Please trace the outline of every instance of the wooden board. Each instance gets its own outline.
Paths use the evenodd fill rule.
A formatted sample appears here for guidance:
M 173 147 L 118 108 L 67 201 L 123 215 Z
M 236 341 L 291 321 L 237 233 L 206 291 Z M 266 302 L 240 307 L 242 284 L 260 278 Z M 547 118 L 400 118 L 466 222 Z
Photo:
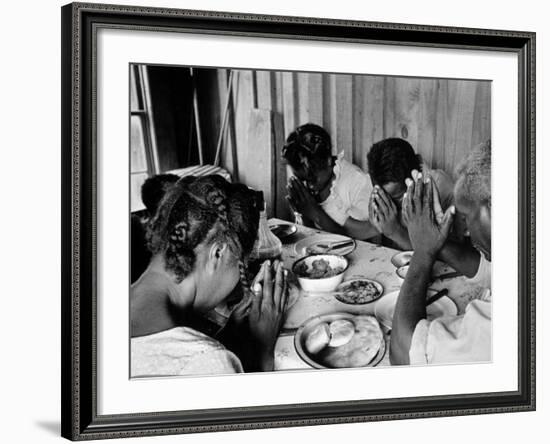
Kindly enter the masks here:
M 384 80 L 382 77 L 366 76 L 355 76 L 354 83 L 354 108 L 353 112 L 354 150 L 353 161 L 365 171 L 368 171 L 367 155 L 372 145 L 380 140 L 384 137 Z
M 353 119 L 352 115 L 353 109 L 353 97 L 352 93 L 353 87 L 353 76 L 349 75 L 337 75 L 335 78 L 335 95 L 334 100 L 336 103 L 336 134 L 332 136 L 338 152 L 344 152 L 344 156 L 348 161 L 353 162 Z
M 283 72 L 281 85 L 282 89 L 281 93 L 282 97 L 283 108 L 284 130 L 285 135 L 289 134 L 299 125 L 298 102 L 296 91 L 296 85 L 297 83 L 296 74 L 291 72 Z
M 276 152 L 272 116 L 271 110 L 251 109 L 249 114 L 248 137 L 247 136 L 248 146 L 246 160 L 247 168 L 241 168 L 241 180 L 246 184 L 254 189 L 263 191 L 266 204 L 267 214 L 270 218 L 274 213 L 276 190 L 276 179 L 275 168 L 276 162 L 273 161 Z
M 270 126 L 276 140 L 272 141 L 272 153 L 270 171 L 274 171 L 276 194 L 273 207 L 280 218 L 285 205 L 281 198 L 286 182 L 286 166 L 281 165 L 280 150 L 288 134 L 301 124 L 308 122 L 320 124 L 330 133 L 336 152 L 343 150 L 347 159 L 367 170 L 366 155 L 373 143 L 388 137 L 401 137 L 409 141 L 427 164 L 434 168 L 441 168 L 452 174 L 457 163 L 477 144 L 490 138 L 491 128 L 491 82 L 437 79 L 403 78 L 376 76 L 238 70 L 239 75 L 234 84 L 232 110 L 222 165 L 232 172 L 234 179 L 244 181 L 247 175 L 237 178 L 233 172 L 251 168 L 256 155 L 250 155 L 249 146 L 251 112 L 255 107 L 272 112 Z M 227 76 L 227 70 L 218 70 L 220 76 Z M 221 95 L 223 82 L 218 83 Z

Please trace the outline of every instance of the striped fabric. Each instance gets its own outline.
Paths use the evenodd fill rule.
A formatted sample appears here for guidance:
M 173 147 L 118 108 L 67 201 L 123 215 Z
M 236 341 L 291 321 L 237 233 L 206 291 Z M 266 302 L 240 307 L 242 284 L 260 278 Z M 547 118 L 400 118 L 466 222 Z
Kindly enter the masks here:
M 204 176 L 213 174 L 217 174 L 223 177 L 230 182 L 232 179 L 230 173 L 223 168 L 211 165 L 199 165 L 168 171 L 166 173 L 174 174 L 183 177 L 192 175 L 197 176 Z

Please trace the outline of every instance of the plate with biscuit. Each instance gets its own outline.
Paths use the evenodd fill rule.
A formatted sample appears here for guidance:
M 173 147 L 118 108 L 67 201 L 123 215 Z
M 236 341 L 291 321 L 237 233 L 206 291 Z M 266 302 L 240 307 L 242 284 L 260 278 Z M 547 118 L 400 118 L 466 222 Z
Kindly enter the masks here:
M 301 359 L 312 367 L 320 369 L 370 367 L 378 365 L 385 355 L 386 347 L 384 335 L 377 319 L 370 315 L 358 315 L 343 312 L 322 315 L 314 317 L 306 321 L 297 331 L 294 340 L 296 350 Z

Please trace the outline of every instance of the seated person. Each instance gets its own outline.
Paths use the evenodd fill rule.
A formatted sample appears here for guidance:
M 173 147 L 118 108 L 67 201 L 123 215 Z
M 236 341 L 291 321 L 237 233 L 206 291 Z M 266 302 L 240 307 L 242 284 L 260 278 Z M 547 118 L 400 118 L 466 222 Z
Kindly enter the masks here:
M 146 246 L 145 225 L 150 218 L 153 217 L 159 204 L 167 189 L 179 179 L 178 175 L 170 174 L 159 174 L 146 179 L 141 188 L 141 195 L 142 201 L 146 208 L 144 216 L 140 216 L 136 214 L 131 214 L 131 251 L 130 255 L 131 261 L 131 283 L 134 283 L 141 275 L 147 267 L 152 256 Z
M 479 250 L 477 254 L 477 272 L 473 279 L 486 289 L 482 298 L 469 303 L 463 315 L 439 318 L 430 322 L 426 320 L 425 300 L 431 272 L 436 257 L 445 244 L 449 233 L 454 213 L 453 205 L 448 209 L 441 220 L 436 219 L 433 204 L 435 187 L 429 177 L 424 179 L 419 174 L 415 181 L 409 181 L 404 201 L 403 208 L 414 253 L 396 304 L 391 337 L 390 360 L 393 364 L 459 363 L 491 360 L 491 309 L 490 296 L 491 274 L 491 151 L 489 142 L 475 148 L 458 170 L 459 177 L 454 190 L 457 211 L 463 214 L 473 242 Z
M 370 220 L 380 233 L 384 236 L 383 243 L 389 247 L 406 250 L 411 250 L 411 244 L 401 214 L 401 201 L 406 188 L 405 180 L 410 177 L 413 170 L 422 170 L 425 174 L 429 173 L 438 189 L 441 200 L 441 205 L 443 210 L 447 209 L 453 202 L 453 181 L 443 170 L 429 170 L 426 165 L 421 163 L 420 156 L 416 154 L 413 148 L 406 140 L 398 138 L 388 138 L 374 144 L 367 155 L 368 167 L 370 177 L 374 186 L 374 191 L 371 195 L 370 206 Z
M 240 372 L 244 369 L 268 371 L 273 369 L 274 345 L 281 325 L 287 294 L 286 272 L 280 262 L 264 266 L 259 286 L 252 295 L 244 281 L 245 297 L 229 319 L 242 338 L 251 339 L 246 348 L 254 360 L 243 362 L 232 352 L 215 339 L 188 326 L 185 320 L 191 315 L 208 311 L 224 300 L 244 275 L 244 261 L 250 252 L 255 239 L 249 234 L 258 232 L 259 214 L 254 191 L 241 184 L 230 184 L 220 176 L 190 177 L 181 179 L 169 189 L 148 227 L 149 244 L 153 257 L 146 271 L 131 288 L 130 301 L 131 339 L 131 377 L 200 374 L 218 374 Z
M 366 239 L 374 236 L 378 233 L 368 219 L 369 215 L 368 208 L 372 186 L 370 178 L 358 167 L 345 160 L 342 153 L 336 157 L 332 155 L 332 146 L 329 134 L 320 126 L 309 123 L 299 127 L 288 136 L 286 143 L 282 150 L 282 155 L 292 170 L 293 174 L 289 181 L 287 198 L 294 212 L 298 213 L 305 225 L 335 233 L 348 235 L 360 239 Z

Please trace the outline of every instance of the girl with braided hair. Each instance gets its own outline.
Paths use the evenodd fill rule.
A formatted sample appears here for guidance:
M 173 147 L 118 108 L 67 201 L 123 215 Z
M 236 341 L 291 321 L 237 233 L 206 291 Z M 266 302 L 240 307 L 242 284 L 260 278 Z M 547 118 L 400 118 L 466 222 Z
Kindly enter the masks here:
M 243 366 L 239 358 L 216 340 L 187 326 L 186 321 L 191 315 L 204 313 L 214 308 L 225 299 L 244 276 L 244 263 L 253 246 L 254 237 L 249 234 L 258 232 L 259 210 L 256 206 L 255 192 L 243 185 L 229 183 L 221 177 L 212 175 L 203 177 L 183 177 L 166 193 L 148 227 L 148 241 L 152 256 L 149 267 L 131 288 L 130 303 L 131 337 L 131 377 L 243 372 Z M 274 344 L 280 328 L 287 295 L 286 273 L 280 262 L 262 268 L 261 287 L 252 294 L 248 288 L 243 288 L 245 296 L 234 312 L 234 320 L 245 327 L 253 343 L 257 362 L 253 369 L 266 371 L 272 370 Z
M 297 127 L 288 137 L 282 151 L 283 157 L 292 170 L 293 175 L 290 179 L 287 187 L 288 193 L 287 199 L 292 209 L 297 215 L 297 219 L 301 218 L 304 224 L 335 233 L 348 235 L 360 239 L 367 239 L 379 234 L 369 220 L 369 199 L 372 189 L 370 177 L 360 169 L 343 158 L 343 152 L 337 156 L 333 156 L 330 136 L 324 128 L 311 123 Z

